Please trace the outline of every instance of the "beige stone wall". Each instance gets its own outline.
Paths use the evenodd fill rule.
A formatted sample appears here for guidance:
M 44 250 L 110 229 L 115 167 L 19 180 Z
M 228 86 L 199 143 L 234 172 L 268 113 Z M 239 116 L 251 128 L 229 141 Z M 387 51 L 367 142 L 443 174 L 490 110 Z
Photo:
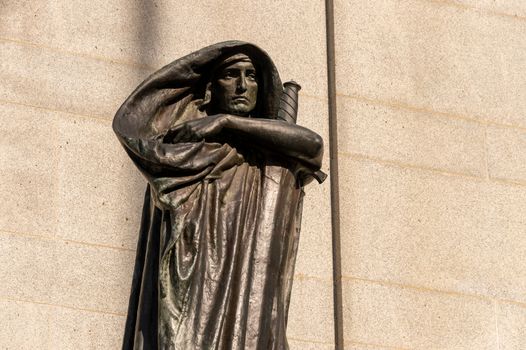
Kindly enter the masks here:
M 526 6 L 523 1 L 335 0 L 336 82 L 340 185 L 344 331 L 346 349 L 526 349 L 526 344 L 526 237 L 526 78 Z
M 342 286 L 343 339 L 346 349 L 463 349 L 520 350 L 526 348 L 526 237 L 526 2 L 513 0 L 335 0 L 336 92 L 339 180 Z M 325 18 L 325 0 L 251 1 L 157 0 L 27 1 L 5 0 L 0 3 L 0 191 L 0 328 L 1 349 L 119 349 L 122 336 L 145 182 L 120 147 L 111 129 L 111 117 L 130 92 L 149 74 L 168 62 L 207 44 L 230 39 L 250 40 L 267 50 L 276 63 L 284 80 L 294 79 L 302 84 L 299 123 L 319 132 L 329 141 Z M 308 186 L 288 331 L 291 349 L 333 349 L 334 345 L 330 182 Z M 327 151 L 324 170 L 329 171 Z
M 179 57 L 209 44 L 230 39 L 246 40 L 262 46 L 274 58 L 284 80 L 294 79 L 302 84 L 299 122 L 328 138 L 327 93 L 325 34 L 325 6 L 323 1 L 187 1 L 94 0 L 90 1 L 33 1 L 5 0 L 0 3 L 0 170 L 0 204 L 0 345 L 1 349 L 119 349 L 122 337 L 145 182 L 128 159 L 111 130 L 111 121 L 114 113 L 127 96 L 149 73 Z M 333 349 L 332 272 L 329 183 L 308 186 L 288 331 L 292 349 Z

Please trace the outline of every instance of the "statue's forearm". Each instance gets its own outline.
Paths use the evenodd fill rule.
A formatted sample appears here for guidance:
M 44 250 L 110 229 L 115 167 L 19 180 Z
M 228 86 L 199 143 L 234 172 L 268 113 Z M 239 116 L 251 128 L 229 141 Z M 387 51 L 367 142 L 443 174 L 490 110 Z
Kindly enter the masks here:
M 267 147 L 273 151 L 297 158 L 313 164 L 319 164 L 323 153 L 323 140 L 319 135 L 303 127 L 276 120 L 269 119 L 240 117 L 228 115 L 224 128 L 227 130 L 247 137 L 263 147 Z

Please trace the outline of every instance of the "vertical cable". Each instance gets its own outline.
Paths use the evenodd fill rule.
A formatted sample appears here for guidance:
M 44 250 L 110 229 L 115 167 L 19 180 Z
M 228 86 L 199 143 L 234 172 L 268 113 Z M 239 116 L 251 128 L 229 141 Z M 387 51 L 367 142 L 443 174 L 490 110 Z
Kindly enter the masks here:
M 340 227 L 339 187 L 338 164 L 338 146 L 337 123 L 336 92 L 335 69 L 335 49 L 334 26 L 334 5 L 333 0 L 326 0 L 326 37 L 327 55 L 328 99 L 329 125 L 330 178 L 331 210 L 332 242 L 333 272 L 333 289 L 335 340 L 335 350 L 344 350 L 342 296 L 341 271 L 341 250 Z

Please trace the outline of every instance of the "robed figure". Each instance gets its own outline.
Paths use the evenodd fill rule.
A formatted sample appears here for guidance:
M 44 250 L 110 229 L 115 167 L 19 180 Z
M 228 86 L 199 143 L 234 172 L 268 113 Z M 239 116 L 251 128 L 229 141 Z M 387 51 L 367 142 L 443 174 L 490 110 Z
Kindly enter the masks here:
M 148 181 L 123 346 L 124 350 L 242 350 L 246 349 L 277 350 L 288 349 L 286 337 L 287 315 L 300 228 L 303 186 L 313 178 L 319 178 L 323 146 L 321 138 L 309 129 L 277 119 L 283 88 L 278 73 L 270 57 L 255 45 L 231 40 L 207 47 L 175 61 L 156 72 L 144 81 L 125 102 L 115 116 L 113 127 L 126 151 Z

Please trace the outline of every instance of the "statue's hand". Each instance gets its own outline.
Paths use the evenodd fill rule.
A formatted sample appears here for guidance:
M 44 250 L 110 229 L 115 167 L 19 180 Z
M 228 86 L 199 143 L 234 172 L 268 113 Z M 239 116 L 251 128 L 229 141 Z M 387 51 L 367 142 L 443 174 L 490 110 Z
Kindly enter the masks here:
M 227 121 L 227 115 L 222 114 L 218 114 L 186 122 L 176 126 L 170 130 L 169 134 L 174 136 L 169 142 L 173 143 L 184 142 L 191 142 L 200 141 L 212 136 L 219 134 L 223 129 Z

